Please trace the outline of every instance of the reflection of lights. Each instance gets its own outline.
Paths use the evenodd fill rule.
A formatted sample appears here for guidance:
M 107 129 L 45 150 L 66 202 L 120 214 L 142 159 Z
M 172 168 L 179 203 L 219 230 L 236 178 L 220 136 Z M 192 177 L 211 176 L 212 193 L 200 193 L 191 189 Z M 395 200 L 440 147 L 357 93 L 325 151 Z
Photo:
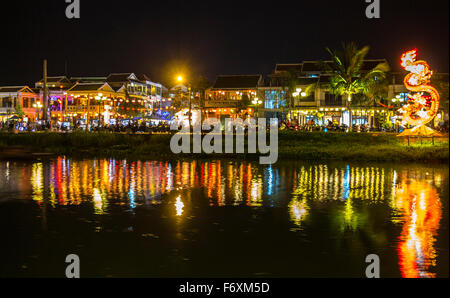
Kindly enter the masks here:
M 308 207 L 305 199 L 304 199 L 300 201 L 294 199 L 290 202 L 289 207 L 289 211 L 291 219 L 296 225 L 300 227 L 301 223 L 304 219 L 308 213 Z
M 348 165 L 347 164 L 343 181 L 343 193 L 342 197 L 344 201 L 345 200 L 349 198 L 350 190 L 350 166 Z M 357 178 L 359 178 L 359 176 L 358 174 Z M 358 182 L 359 179 L 356 181 Z
M 102 214 L 103 212 L 103 201 L 101 193 L 99 189 L 98 188 L 94 188 L 93 192 L 93 196 L 95 212 L 97 214 Z
M 439 223 L 441 218 L 442 208 L 438 193 L 435 187 L 425 181 L 416 181 L 418 180 L 407 181 L 404 179 L 396 189 L 395 207 L 401 211 L 403 227 L 398 248 L 400 269 L 403 277 L 411 278 L 424 277 L 433 277 L 436 275 L 430 272 L 431 267 L 436 266 L 436 251 L 434 247 L 435 237 L 439 228 Z
M 43 201 L 43 164 L 41 163 L 34 163 L 32 166 L 32 170 L 31 181 L 33 192 L 33 199 L 39 202 Z
M 353 227 L 355 225 L 353 225 L 355 218 L 354 212 L 351 199 L 350 199 L 345 202 L 344 216 L 344 220 L 346 224 Z
M 181 216 L 183 212 L 184 203 L 181 200 L 180 196 L 179 195 L 176 199 L 175 206 L 176 210 L 176 214 L 177 216 Z
M 261 206 L 262 196 L 263 186 L 262 188 L 263 183 L 261 178 L 259 176 L 258 178 L 252 179 L 251 182 L 251 205 L 254 206 Z

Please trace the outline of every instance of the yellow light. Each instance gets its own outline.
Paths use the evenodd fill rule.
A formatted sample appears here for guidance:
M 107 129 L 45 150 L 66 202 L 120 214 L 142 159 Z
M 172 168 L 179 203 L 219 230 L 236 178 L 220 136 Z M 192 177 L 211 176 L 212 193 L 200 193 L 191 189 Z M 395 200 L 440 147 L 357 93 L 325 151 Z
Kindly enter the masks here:
M 180 196 L 179 195 L 176 199 L 175 206 L 176 210 L 176 214 L 177 216 L 181 216 L 183 212 L 184 203 L 181 200 Z
M 178 76 L 177 79 L 180 83 L 181 82 L 183 81 L 183 77 L 182 76 Z
M 412 103 L 408 103 L 402 106 L 399 111 L 402 115 L 405 122 L 413 126 L 425 125 L 431 121 L 436 117 L 438 110 L 440 97 L 438 91 L 430 84 L 430 80 L 433 73 L 426 62 L 421 60 L 417 61 L 417 50 L 415 49 L 404 53 L 401 57 L 401 66 L 410 73 L 404 77 L 404 86 L 410 91 L 415 92 L 414 94 L 407 96 Z M 428 93 L 430 96 L 429 105 L 423 93 Z

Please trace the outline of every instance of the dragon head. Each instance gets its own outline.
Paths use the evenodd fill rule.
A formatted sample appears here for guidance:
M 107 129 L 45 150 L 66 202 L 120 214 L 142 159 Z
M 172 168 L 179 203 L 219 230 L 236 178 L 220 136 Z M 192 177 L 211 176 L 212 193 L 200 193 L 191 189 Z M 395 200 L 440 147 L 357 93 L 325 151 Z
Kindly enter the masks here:
M 417 55 L 417 49 L 413 49 L 402 54 L 401 59 L 401 66 L 405 69 L 416 61 Z

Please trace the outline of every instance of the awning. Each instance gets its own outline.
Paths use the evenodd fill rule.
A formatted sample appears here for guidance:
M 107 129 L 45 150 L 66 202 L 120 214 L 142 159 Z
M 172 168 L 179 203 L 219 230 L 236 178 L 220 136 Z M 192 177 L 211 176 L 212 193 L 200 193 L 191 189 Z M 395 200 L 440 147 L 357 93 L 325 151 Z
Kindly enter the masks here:
M 401 133 L 396 136 L 401 137 L 415 136 L 418 137 L 418 136 L 429 137 L 440 137 L 444 136 L 444 135 L 440 133 L 425 125 L 420 125 L 410 129 L 406 129 Z

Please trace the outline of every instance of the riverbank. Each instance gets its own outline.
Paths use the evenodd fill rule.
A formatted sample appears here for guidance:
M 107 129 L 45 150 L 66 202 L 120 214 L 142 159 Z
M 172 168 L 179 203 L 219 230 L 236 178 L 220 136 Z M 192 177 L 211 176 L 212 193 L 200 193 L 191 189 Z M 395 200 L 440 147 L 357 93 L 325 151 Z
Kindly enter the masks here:
M 279 131 L 279 160 L 330 160 L 363 161 L 423 161 L 448 162 L 449 150 L 448 137 L 436 139 L 433 146 L 430 139 L 424 139 L 422 145 L 419 140 L 411 141 L 410 147 L 405 139 L 397 137 L 393 134 L 305 132 Z M 22 147 L 28 152 L 50 153 L 78 158 L 108 157 L 134 159 L 144 159 L 214 158 L 230 157 L 238 159 L 257 159 L 261 154 L 173 154 L 170 149 L 171 134 L 133 134 L 111 133 L 88 133 L 84 132 L 66 133 L 47 132 L 45 133 L 21 133 L 17 134 L 5 133 L 0 133 L 0 152 L 12 147 Z

